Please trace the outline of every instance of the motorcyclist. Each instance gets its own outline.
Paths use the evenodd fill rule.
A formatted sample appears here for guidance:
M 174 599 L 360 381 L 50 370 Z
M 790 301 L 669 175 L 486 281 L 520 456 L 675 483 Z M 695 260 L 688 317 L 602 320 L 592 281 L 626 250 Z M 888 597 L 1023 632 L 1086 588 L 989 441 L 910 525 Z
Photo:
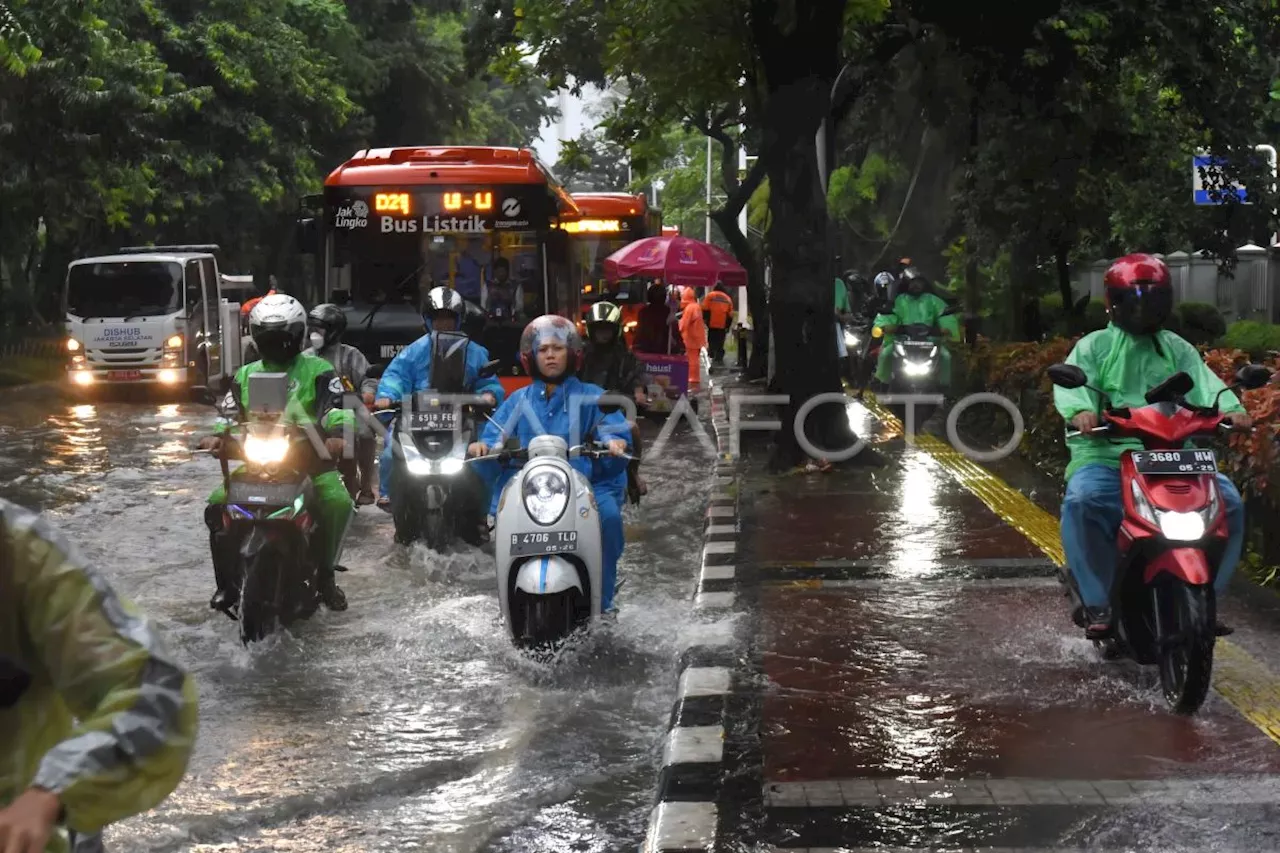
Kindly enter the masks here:
M 587 338 L 582 369 L 579 374 L 582 381 L 603 388 L 607 392 L 631 396 L 638 406 L 646 406 L 648 402 L 645 368 L 635 355 L 629 351 L 622 336 L 621 308 L 611 302 L 603 301 L 591 306 L 586 322 Z M 639 475 L 639 458 L 642 452 L 638 427 L 631 423 L 631 437 L 635 458 L 629 464 L 625 495 L 634 503 L 638 503 L 641 496 L 647 493 L 647 487 Z M 624 496 L 618 495 L 620 503 Z
M 366 407 L 374 402 L 377 380 L 368 376 L 370 365 L 361 350 L 341 342 L 347 326 L 347 316 L 336 304 L 326 303 L 315 306 L 308 315 L 309 353 L 319 356 L 331 364 L 350 391 L 360 393 Z M 367 425 L 359 425 L 355 441 L 355 459 L 345 460 L 339 465 L 349 490 L 358 505 L 365 506 L 374 503 L 373 484 L 374 459 L 376 452 L 376 439 Z
M 1105 300 L 1110 320 L 1108 327 L 1080 338 L 1065 361 L 1083 369 L 1090 384 L 1107 394 L 1113 407 L 1144 406 L 1146 391 L 1180 371 L 1188 373 L 1195 384 L 1187 402 L 1203 406 L 1211 405 L 1225 384 L 1206 366 L 1195 347 L 1174 333 L 1161 328 L 1172 311 L 1173 297 L 1170 272 L 1163 261 L 1148 254 L 1132 254 L 1115 261 L 1104 275 Z M 1123 516 L 1119 466 L 1123 451 L 1143 448 L 1137 440 L 1106 440 L 1084 435 L 1067 439 L 1071 459 L 1066 471 L 1067 485 L 1061 511 L 1061 536 L 1068 566 L 1077 583 L 1085 610 L 1086 632 L 1091 639 L 1103 639 L 1111 633 L 1110 593 L 1118 556 L 1117 535 Z M 1229 538 L 1215 582 L 1216 595 L 1223 595 L 1241 555 L 1244 528 L 1241 496 L 1231 481 L 1219 473 L 1218 485 L 1225 507 Z M 1055 406 L 1066 422 L 1085 433 L 1100 424 L 1101 399 L 1089 388 L 1067 389 L 1054 387 Z M 1253 423 L 1236 396 L 1228 392 L 1219 399 L 1220 408 L 1234 427 L 1247 428 Z M 1219 633 L 1229 632 L 1219 622 Z
M 214 435 L 201 439 L 200 448 L 219 453 L 222 449 L 222 436 L 231 431 L 232 421 L 245 422 L 252 402 L 249 398 L 249 377 L 260 372 L 284 372 L 289 376 L 290 399 L 285 422 L 301 425 L 315 425 L 324 436 L 330 460 L 316 459 L 311 475 L 317 502 L 317 518 L 323 550 L 317 570 L 318 591 L 326 607 L 337 612 L 347 609 L 346 596 L 334 580 L 337 558 L 354 506 L 336 466 L 346 447 L 341 433 L 355 426 L 354 412 L 342 408 L 344 385 L 330 362 L 304 351 L 308 315 L 299 301 L 282 293 L 261 300 L 250 315 L 251 334 L 262 359 L 239 368 L 221 407 L 225 413 L 234 413 L 234 418 L 218 422 Z M 226 497 L 222 484 L 209 497 L 205 513 L 218 588 L 210 602 L 211 608 L 227 612 L 238 602 L 239 588 L 231 573 L 222 505 Z
M 533 379 L 533 383 L 516 391 L 506 400 L 468 452 L 478 457 L 503 444 L 505 437 L 516 437 L 524 448 L 540 434 L 556 435 L 571 444 L 587 437 L 605 443 L 612 456 L 626 456 L 631 428 L 621 411 L 603 412 L 597 402 L 604 389 L 577 378 L 584 352 L 583 341 L 572 321 L 555 315 L 545 315 L 530 322 L 521 336 L 520 355 L 526 371 Z M 602 570 L 601 611 L 608 611 L 612 605 L 617 565 L 625 545 L 620 503 L 617 498 L 626 476 L 626 465 L 621 458 L 597 461 L 576 457 L 569 462 L 591 480 L 601 526 L 603 566 Z M 503 486 L 515 473 L 504 469 L 493 494 L 490 512 L 496 516 Z M 569 404 L 577 403 L 580 411 L 570 414 Z
M 376 390 L 374 410 L 384 410 L 416 392 L 427 389 L 430 377 L 432 355 L 435 343 L 434 332 L 453 332 L 459 330 L 466 310 L 462 296 L 452 288 L 441 286 L 432 289 L 426 296 L 427 312 L 431 330 L 398 354 L 383 373 Z M 467 348 L 464 392 L 488 397 L 494 408 L 503 401 L 504 391 L 496 376 L 480 377 L 479 373 L 490 360 L 488 349 L 471 340 Z M 391 508 L 391 480 L 393 436 L 389 429 L 380 459 L 380 492 L 377 505 L 388 512 Z M 468 528 L 466 539 L 473 539 Z
M 894 335 L 901 326 L 920 324 L 931 326 L 938 325 L 943 332 L 944 338 L 940 345 L 939 383 L 942 388 L 949 388 L 951 375 L 951 354 L 945 342 L 946 336 L 959 337 L 959 328 L 954 315 L 943 315 L 949 306 L 945 300 L 929 291 L 927 279 L 913 267 L 906 267 L 900 280 L 900 291 L 892 303 L 892 311 L 875 317 L 875 325 L 881 328 L 884 336 L 875 376 L 880 383 L 887 384 L 890 380 L 890 370 L 893 354 Z
M 114 593 L 106 579 L 39 516 L 0 498 L 0 850 L 16 853 L 66 853 L 75 841 L 88 850 L 102 827 L 153 808 L 174 790 L 183 776 L 196 739 L 197 697 L 192 679 L 163 648 L 152 623 Z

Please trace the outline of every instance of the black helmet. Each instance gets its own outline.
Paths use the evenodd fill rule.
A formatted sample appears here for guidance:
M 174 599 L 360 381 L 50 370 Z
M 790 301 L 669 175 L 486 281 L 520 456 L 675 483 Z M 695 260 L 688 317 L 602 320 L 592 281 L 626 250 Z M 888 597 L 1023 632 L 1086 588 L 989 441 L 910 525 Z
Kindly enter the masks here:
M 432 319 L 437 314 L 443 312 L 450 312 L 455 316 L 458 328 L 460 328 L 465 314 L 465 306 L 463 298 L 456 290 L 443 286 L 438 286 L 430 290 L 426 297 L 426 309 L 425 313 L 428 319 Z
M 594 330 L 598 328 L 612 328 L 614 332 L 613 340 L 617 341 L 621 331 L 622 318 L 620 309 L 616 304 L 606 301 L 601 301 L 591 306 L 586 322 L 587 329 L 589 338 L 594 335 Z
M 929 284 L 928 279 L 913 266 L 908 266 L 903 271 L 900 278 L 900 288 L 902 292 L 910 293 L 913 295 L 922 295 L 928 288 Z
M 308 330 L 312 332 L 320 332 L 324 337 L 323 346 L 328 347 L 340 341 L 347 327 L 347 316 L 336 304 L 324 303 L 314 307 L 308 314 L 307 323 Z
M 275 294 L 262 298 L 250 313 L 250 334 L 261 358 L 267 362 L 283 365 L 290 363 L 303 350 L 306 336 L 307 315 L 301 303 L 292 297 L 284 294 Z

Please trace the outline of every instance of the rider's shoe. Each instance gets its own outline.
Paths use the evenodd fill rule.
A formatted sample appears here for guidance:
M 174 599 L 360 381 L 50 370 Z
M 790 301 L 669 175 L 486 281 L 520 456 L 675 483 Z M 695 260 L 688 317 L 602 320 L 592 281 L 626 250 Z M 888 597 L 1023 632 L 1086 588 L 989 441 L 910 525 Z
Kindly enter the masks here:
M 344 611 L 348 608 L 347 600 L 344 592 L 336 583 L 333 572 L 321 570 L 317 575 L 318 592 L 323 603 L 327 609 L 337 612 Z
M 1112 614 L 1109 607 L 1085 607 L 1084 616 L 1086 638 L 1090 640 L 1103 640 L 1112 636 Z
M 229 614 L 238 602 L 238 597 L 234 592 L 218 589 L 211 598 L 209 605 L 211 609 L 217 610 Z

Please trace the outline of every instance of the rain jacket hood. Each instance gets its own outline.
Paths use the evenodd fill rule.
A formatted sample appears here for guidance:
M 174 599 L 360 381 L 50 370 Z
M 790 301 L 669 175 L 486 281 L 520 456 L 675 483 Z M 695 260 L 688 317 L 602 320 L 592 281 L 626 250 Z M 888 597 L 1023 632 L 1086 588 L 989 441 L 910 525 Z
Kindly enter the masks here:
M 1089 378 L 1089 383 L 1107 394 L 1115 407 L 1144 407 L 1146 392 L 1176 372 L 1185 371 L 1195 384 L 1187 399 L 1195 405 L 1208 406 L 1226 385 L 1206 365 L 1195 347 L 1173 332 L 1162 330 L 1153 335 L 1132 335 L 1110 323 L 1107 328 L 1089 334 L 1080 339 L 1066 359 L 1067 364 L 1079 366 Z M 1067 438 L 1071 460 L 1065 472 L 1068 480 L 1079 467 L 1090 464 L 1102 464 L 1118 468 L 1123 451 L 1142 448 L 1137 440 L 1109 440 L 1086 437 Z M 1100 412 L 1102 404 L 1098 394 L 1086 388 L 1070 389 L 1054 387 L 1055 407 L 1068 423 L 1077 415 L 1086 411 Z M 1222 412 L 1245 411 L 1235 393 L 1224 393 L 1218 401 Z
M 31 677 L 27 685 L 8 707 L 0 707 L 0 809 L 33 784 L 58 794 L 65 811 L 65 827 L 89 836 L 110 823 L 153 808 L 174 790 L 184 774 L 198 727 L 194 684 L 162 646 L 152 624 L 116 594 L 46 522 L 34 514 L 0 498 L 0 653 Z M 45 850 L 62 853 L 69 849 L 65 831 L 56 830 Z

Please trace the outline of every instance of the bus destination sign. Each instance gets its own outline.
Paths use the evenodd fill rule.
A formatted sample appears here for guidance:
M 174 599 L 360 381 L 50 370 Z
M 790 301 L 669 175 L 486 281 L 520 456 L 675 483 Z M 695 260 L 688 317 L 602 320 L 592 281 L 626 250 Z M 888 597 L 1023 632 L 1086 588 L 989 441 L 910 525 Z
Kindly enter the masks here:
M 389 190 L 372 191 L 356 196 L 333 198 L 330 203 L 332 228 L 345 233 L 412 234 L 483 233 L 505 230 L 530 230 L 548 227 L 555 208 L 545 191 L 538 188 L 495 187 L 491 188 L 435 189 L 415 191 Z

